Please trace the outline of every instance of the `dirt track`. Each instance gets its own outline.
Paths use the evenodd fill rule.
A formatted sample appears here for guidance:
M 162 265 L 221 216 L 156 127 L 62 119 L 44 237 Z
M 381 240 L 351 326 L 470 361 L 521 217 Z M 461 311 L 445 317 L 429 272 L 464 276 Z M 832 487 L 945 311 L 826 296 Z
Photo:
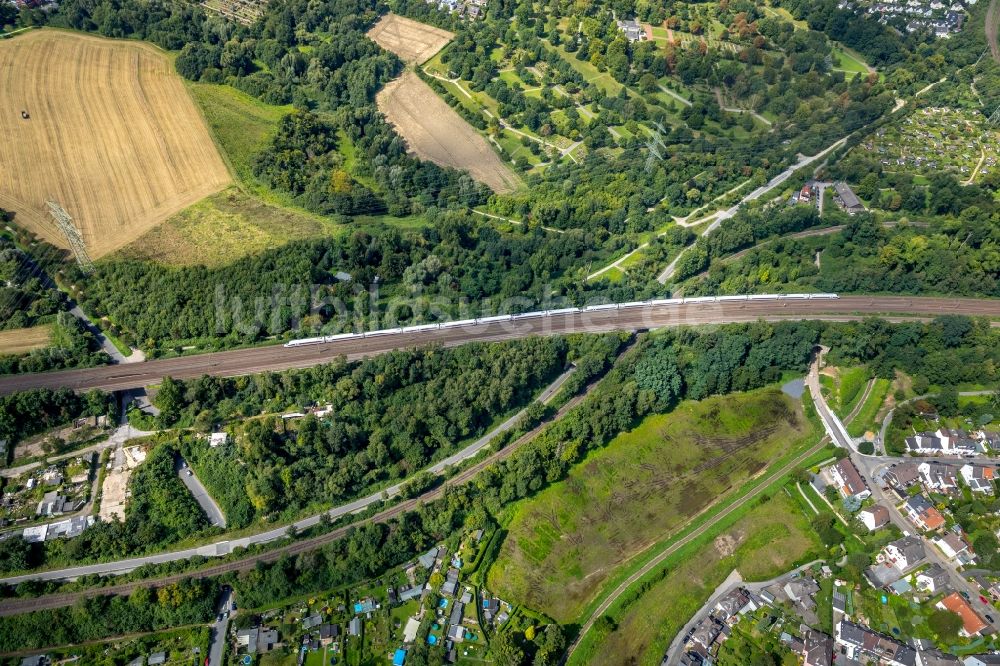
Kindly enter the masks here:
M 490 147 L 485 139 L 413 72 L 408 71 L 387 85 L 376 97 L 378 108 L 406 140 L 410 150 L 419 157 L 440 165 L 468 171 L 474 179 L 485 184 L 497 192 L 508 192 L 516 189 L 518 182 L 515 175 Z
M 190 99 L 170 60 L 150 45 L 132 41 L 118 41 L 53 30 L 37 30 L 0 43 L 0 171 L 10 176 L 0 180 L 0 207 L 15 211 L 18 222 L 56 245 L 67 248 L 67 243 L 50 216 L 44 201 L 50 198 L 62 205 L 80 229 L 90 257 L 95 259 L 128 243 L 169 216 L 230 183 L 230 177 L 196 107 Z M 21 110 L 28 111 L 30 119 L 22 119 Z

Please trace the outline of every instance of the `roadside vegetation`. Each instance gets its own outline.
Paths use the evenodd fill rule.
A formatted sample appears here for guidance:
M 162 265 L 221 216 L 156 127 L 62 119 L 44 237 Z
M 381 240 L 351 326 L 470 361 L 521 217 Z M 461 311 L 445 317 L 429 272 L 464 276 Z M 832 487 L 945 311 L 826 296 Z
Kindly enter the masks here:
M 490 587 L 504 598 L 534 608 L 564 624 L 574 619 L 617 568 L 654 542 L 668 536 L 747 481 L 765 471 L 770 462 L 802 441 L 816 439 L 815 429 L 802 414 L 801 406 L 774 387 L 682 404 L 667 413 L 648 416 L 634 429 L 622 434 L 574 468 L 567 478 L 514 509 L 501 555 L 490 571 Z
M 606 664 L 659 664 L 669 643 L 719 584 L 735 569 L 748 581 L 768 580 L 821 555 L 824 550 L 810 523 L 810 517 L 783 491 L 755 502 L 740 518 L 713 538 L 701 540 L 684 548 L 664 563 L 657 575 L 644 579 L 629 603 L 623 604 L 611 616 L 615 630 L 602 635 L 599 630 L 575 653 L 571 664 L 601 663 Z

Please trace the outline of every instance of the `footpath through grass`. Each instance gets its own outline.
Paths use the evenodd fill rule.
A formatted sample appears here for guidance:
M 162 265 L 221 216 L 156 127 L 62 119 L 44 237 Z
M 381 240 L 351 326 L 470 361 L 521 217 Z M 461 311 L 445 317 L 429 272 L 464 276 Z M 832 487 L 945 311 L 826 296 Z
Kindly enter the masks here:
M 746 580 L 767 580 L 820 555 L 822 546 L 809 524 L 809 519 L 800 507 L 782 491 L 757 503 L 715 536 L 708 535 L 681 549 L 638 586 L 630 604 L 624 603 L 609 613 L 619 628 L 592 644 L 593 650 L 579 649 L 571 663 L 630 664 L 659 664 L 667 647 L 686 621 L 693 616 L 718 585 L 736 568 Z
M 804 562 L 814 559 L 820 554 L 819 544 L 808 525 L 804 507 L 794 502 L 783 491 L 791 474 L 787 474 L 755 490 L 750 483 L 716 510 L 655 550 L 646 561 L 669 548 L 732 505 L 734 499 L 752 492 L 756 499 L 723 517 L 702 534 L 683 545 L 638 580 L 604 612 L 620 627 L 609 635 L 593 630 L 584 635 L 569 661 L 570 666 L 594 663 L 628 663 L 659 664 L 668 645 L 676 633 L 734 568 L 748 580 L 765 580 Z M 795 469 L 816 464 L 830 457 L 831 449 L 823 446 L 803 460 Z M 796 450 L 772 466 L 779 469 L 814 447 Z M 771 520 L 772 510 L 781 517 L 781 525 Z M 629 575 L 641 567 L 630 567 Z M 781 507 L 780 511 L 760 507 Z
M 646 417 L 639 426 L 593 454 L 571 471 L 568 478 L 515 507 L 503 549 L 489 576 L 490 587 L 505 598 L 543 612 L 563 623 L 574 621 L 620 567 L 709 508 L 720 498 L 765 472 L 789 447 L 798 452 L 804 443 L 816 441 L 818 432 L 802 411 L 801 405 L 772 386 L 761 390 L 681 403 L 673 412 Z

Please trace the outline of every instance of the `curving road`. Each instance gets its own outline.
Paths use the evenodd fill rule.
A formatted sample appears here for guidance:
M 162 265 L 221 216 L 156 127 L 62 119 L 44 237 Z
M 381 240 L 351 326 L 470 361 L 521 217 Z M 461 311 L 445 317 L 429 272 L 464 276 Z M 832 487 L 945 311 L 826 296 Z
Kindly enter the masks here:
M 34 598 L 0 600 L 0 617 L 71 605 L 83 598 L 105 595 L 127 595 L 137 588 L 158 585 L 167 585 L 194 577 L 202 578 L 251 569 L 259 562 L 273 562 L 283 557 L 310 551 L 343 537 L 350 531 L 365 523 L 383 523 L 442 495 L 446 487 L 463 484 L 491 465 L 508 457 L 533 439 L 548 425 L 564 416 L 582 402 L 600 382 L 596 379 L 584 391 L 567 402 L 550 417 L 512 443 L 448 479 L 445 483 L 414 498 L 403 501 L 372 516 L 317 536 L 295 541 L 267 551 L 200 569 L 156 578 L 103 587 L 92 588 L 75 592 L 52 594 Z M 43 579 L 56 580 L 84 574 L 68 569 L 32 574 L 14 579 L 3 579 L 0 583 L 11 584 L 20 579 Z M 568 377 L 569 371 L 559 377 L 554 384 L 540 395 L 539 401 L 546 402 L 552 398 L 559 387 Z M 190 558 L 186 550 L 163 554 L 173 560 Z M 105 563 L 109 572 L 124 572 L 122 562 Z M 134 568 L 143 563 L 135 561 L 146 558 L 137 558 L 132 561 L 125 561 L 125 567 Z M 281 533 L 271 540 L 287 537 L 287 526 L 273 531 Z M 320 521 L 318 515 L 300 522 L 316 525 Z M 501 430 L 497 429 L 486 436 L 491 439 Z M 483 447 L 480 440 L 471 446 Z
M 559 335 L 568 333 L 631 330 L 669 326 L 718 324 L 764 320 L 807 319 L 844 320 L 874 315 L 893 315 L 899 318 L 924 318 L 944 314 L 962 314 L 1000 319 L 1000 300 L 893 296 L 847 296 L 834 300 L 736 301 L 674 305 L 560 314 L 536 318 L 348 340 L 295 348 L 268 346 L 149 361 L 142 364 L 110 366 L 35 374 L 0 377 L 0 395 L 39 387 L 54 388 L 121 390 L 156 384 L 168 375 L 178 379 L 194 378 L 202 375 L 233 376 L 317 365 L 341 355 L 353 359 L 431 343 L 454 346 L 472 342 L 504 341 L 535 335 Z

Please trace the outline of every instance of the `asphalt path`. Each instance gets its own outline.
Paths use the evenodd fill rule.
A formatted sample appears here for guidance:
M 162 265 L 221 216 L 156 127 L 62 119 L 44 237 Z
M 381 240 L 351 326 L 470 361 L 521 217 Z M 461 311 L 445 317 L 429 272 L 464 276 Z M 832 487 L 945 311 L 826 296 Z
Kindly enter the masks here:
M 957 591 L 966 593 L 973 607 L 981 618 L 995 609 L 979 600 L 979 589 L 964 579 L 957 569 L 957 565 L 949 560 L 906 519 L 897 507 L 897 501 L 883 492 L 881 484 L 876 480 L 878 470 L 888 461 L 883 457 L 862 455 L 856 450 L 853 439 L 848 434 L 842 422 L 829 408 L 819 388 L 818 372 L 815 365 L 811 370 L 807 379 L 816 409 L 828 433 L 837 445 L 842 447 L 850 453 L 850 458 L 857 468 L 872 494 L 872 499 L 887 509 L 891 521 L 905 534 L 916 534 L 923 542 L 926 555 L 926 561 L 939 564 L 948 575 L 950 587 Z M 1000 624 L 994 621 L 989 623 L 993 631 L 1000 629 Z M 909 458 L 916 461 L 920 458 Z
M 216 620 L 210 627 L 210 639 L 208 659 L 208 666 L 220 666 L 223 662 L 223 654 L 226 642 L 229 619 L 229 608 L 232 598 L 232 594 L 231 590 L 224 590 L 220 597 L 220 603 L 217 609 L 218 615 Z
M 598 379 L 591 383 L 584 392 L 571 399 L 549 419 L 541 423 L 516 441 L 448 479 L 444 484 L 417 497 L 403 501 L 370 517 L 317 536 L 291 542 L 273 549 L 246 557 L 191 571 L 138 581 L 103 587 L 97 587 L 74 592 L 52 594 L 33 598 L 0 600 L 0 616 L 8 616 L 40 610 L 69 606 L 84 598 L 106 595 L 128 595 L 137 588 L 168 585 L 195 577 L 203 578 L 252 569 L 259 563 L 272 562 L 284 557 L 311 551 L 344 537 L 350 531 L 365 523 L 384 523 L 441 496 L 447 487 L 466 483 L 486 468 L 511 455 L 534 438 L 551 423 L 563 417 L 583 401 L 599 383 Z
M 226 527 L 226 519 L 221 509 L 195 474 L 181 457 L 177 456 L 175 460 L 174 468 L 179 477 L 203 510 L 213 526 Z
M 292 348 L 276 345 L 148 361 L 140 364 L 108 366 L 33 374 L 11 375 L 0 378 L 0 395 L 36 388 L 56 388 L 118 390 L 138 388 L 159 383 L 166 376 L 186 380 L 204 375 L 233 376 L 312 366 L 328 362 L 342 354 L 350 360 L 432 343 L 453 346 L 469 343 L 511 340 L 530 336 L 640 329 L 670 326 L 718 324 L 763 320 L 845 320 L 877 315 L 905 318 L 925 318 L 943 314 L 960 314 L 1000 318 L 1000 300 L 893 296 L 846 296 L 835 300 L 732 301 L 717 303 L 697 303 L 571 313 L 402 334 L 384 335 Z
M 780 468 L 771 472 L 740 497 L 685 536 L 673 542 L 614 589 L 589 616 L 568 648 L 565 663 L 570 661 L 573 654 L 599 617 L 605 614 L 625 592 L 674 553 L 712 529 L 721 521 L 757 498 L 769 486 L 801 465 L 825 446 L 830 439 L 823 437 L 817 443 Z M 811 372 L 816 372 L 815 361 Z

